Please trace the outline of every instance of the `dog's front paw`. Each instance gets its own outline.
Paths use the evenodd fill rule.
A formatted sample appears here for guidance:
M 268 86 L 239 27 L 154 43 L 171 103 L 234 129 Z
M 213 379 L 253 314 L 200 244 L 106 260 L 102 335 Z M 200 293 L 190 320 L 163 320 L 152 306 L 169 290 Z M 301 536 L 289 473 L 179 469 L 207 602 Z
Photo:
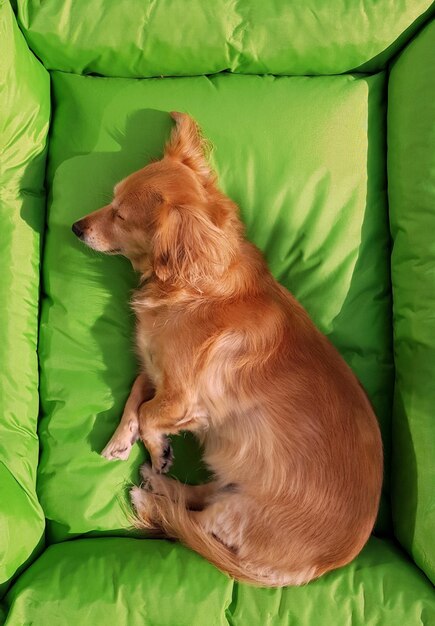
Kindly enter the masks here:
M 127 460 L 129 456 L 131 449 L 131 444 L 117 439 L 114 439 L 109 441 L 107 445 L 101 453 L 101 457 L 102 456 L 109 460 Z
M 152 456 L 152 466 L 153 470 L 157 473 L 167 473 L 172 465 L 174 457 L 172 447 L 169 439 L 165 437 L 162 443 L 161 453 L 158 457 Z

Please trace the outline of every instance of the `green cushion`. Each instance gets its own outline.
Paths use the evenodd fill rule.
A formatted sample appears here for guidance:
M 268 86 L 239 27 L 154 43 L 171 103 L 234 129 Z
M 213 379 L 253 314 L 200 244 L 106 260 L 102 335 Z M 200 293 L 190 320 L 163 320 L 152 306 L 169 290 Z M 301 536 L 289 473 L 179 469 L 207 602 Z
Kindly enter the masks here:
M 1 221 L 0 242 L 0 451 L 0 589 L 33 552 L 40 541 L 44 531 L 44 516 L 36 495 L 35 487 L 38 458 L 37 421 L 39 411 L 37 345 L 40 254 L 41 236 L 44 224 L 44 203 L 45 149 L 50 113 L 50 90 L 49 75 L 29 51 L 8 3 L 0 2 L 0 34 L 2 49 L 0 56 L 0 210 Z M 3 48 L 10 53 L 4 55 Z
M 309 626 L 316 624 L 336 626 L 404 625 L 409 626 L 431 626 L 435 619 L 435 599 L 431 585 L 424 575 L 390 542 L 372 539 L 360 555 L 352 564 L 300 588 L 270 589 L 257 589 L 248 585 L 236 584 L 196 554 L 179 545 L 163 541 L 100 538 L 74 541 L 52 546 L 23 575 L 7 596 L 11 608 L 6 626 L 70 626 L 74 624 L 148 626 Z
M 43 275 L 44 287 L 40 340 L 42 417 L 40 431 L 42 455 L 39 471 L 39 493 L 49 524 L 50 538 L 56 540 L 85 532 L 121 532 L 128 527 L 128 504 L 124 499 L 126 481 L 137 481 L 139 464 L 146 458 L 141 444 L 136 444 L 128 462 L 110 462 L 98 455 L 117 425 L 136 370 L 132 341 L 133 317 L 127 302 L 137 279 L 127 260 L 98 254 L 82 245 L 71 233 L 72 222 L 109 201 L 114 183 L 160 154 L 172 123 L 167 112 L 175 108 L 191 111 L 215 146 L 214 161 L 222 188 L 240 204 L 248 235 L 264 252 L 276 277 L 302 301 L 320 328 L 331 338 L 366 386 L 381 422 L 388 464 L 392 371 L 389 271 L 384 132 L 384 75 L 298 78 L 221 75 L 210 77 L 136 80 L 95 78 L 53 73 L 54 116 L 52 121 L 48 176 L 50 195 Z M 173 472 L 184 481 L 201 479 L 199 456 L 191 439 L 179 437 L 175 443 L 176 462 Z M 385 530 L 388 524 L 386 506 L 379 526 Z
M 434 593 L 427 578 L 392 541 L 372 538 L 354 563 L 301 588 L 260 589 L 232 582 L 198 555 L 173 542 L 135 539 L 129 526 L 126 487 L 138 478 L 138 467 L 147 456 L 141 444 L 135 445 L 129 462 L 107 462 L 99 453 L 116 427 L 137 368 L 133 348 L 133 317 L 127 302 L 137 279 L 127 260 L 100 255 L 81 245 L 71 233 L 71 222 L 106 203 L 116 181 L 160 154 L 171 127 L 170 109 L 186 110 L 196 117 L 215 146 L 213 160 L 223 190 L 239 203 L 249 237 L 263 250 L 276 277 L 301 300 L 321 330 L 330 337 L 366 387 L 380 421 L 385 449 L 385 482 L 377 534 L 390 533 L 389 486 L 391 479 L 395 533 L 419 566 L 433 579 L 435 570 L 433 437 L 435 245 L 434 22 L 412 41 L 392 67 L 391 73 L 304 76 L 360 71 L 378 72 L 435 9 L 431 0 L 345 2 L 340 0 L 206 2 L 173 0 L 114 2 L 110 0 L 78 0 L 60 5 L 54 0 L 17 0 L 20 25 L 33 50 L 51 72 L 53 111 L 47 176 L 48 208 L 45 225 L 45 149 L 50 113 L 50 76 L 27 47 L 7 1 L 0 0 L 0 37 L 7 54 L 0 54 L 0 241 L 0 592 L 41 548 L 45 514 L 48 519 L 47 543 L 85 535 L 131 535 L 80 539 L 50 546 L 16 581 L 0 608 L 0 622 L 9 626 L 90 624 L 166 625 L 377 625 L 432 626 L 435 622 Z M 194 438 L 182 436 L 174 439 L 176 459 L 173 475 L 195 483 L 206 476 Z M 41 445 L 38 490 L 44 513 L 36 497 L 38 387 L 37 348 L 40 356 Z M 41 240 L 45 229 L 39 347 L 37 330 Z M 391 261 L 386 188 L 387 88 L 388 92 L 388 185 L 393 252 Z M 393 376 L 390 261 L 394 295 L 394 354 L 398 376 Z M 186 77 L 231 69 L 219 75 Z M 391 412 L 394 381 L 395 400 L 392 430 Z M 295 74 L 280 77 L 247 74 Z
M 396 3 L 389 0 L 362 0 L 350 2 L 346 0 L 276 0 L 272 2 L 265 0 L 190 0 L 186 6 L 186 0 L 129 0 L 128 4 L 111 0 L 77 0 L 59 5 L 58 0 L 18 0 L 20 23 L 32 48 L 48 68 L 77 73 L 96 73 L 106 76 L 140 77 L 209 74 L 226 70 L 240 73 L 301 75 L 310 74 L 337 74 L 353 70 L 365 63 L 372 71 L 378 71 L 416 29 L 432 4 L 432 0 L 402 0 Z
M 394 313 L 395 347 L 397 375 L 394 416 L 393 500 L 395 532 L 420 566 L 435 583 L 435 449 L 434 422 L 435 396 L 435 113 L 435 22 L 431 22 L 409 46 L 399 58 L 392 69 L 389 87 L 389 191 L 392 233 L 394 244 L 392 255 L 392 275 L 394 294 Z

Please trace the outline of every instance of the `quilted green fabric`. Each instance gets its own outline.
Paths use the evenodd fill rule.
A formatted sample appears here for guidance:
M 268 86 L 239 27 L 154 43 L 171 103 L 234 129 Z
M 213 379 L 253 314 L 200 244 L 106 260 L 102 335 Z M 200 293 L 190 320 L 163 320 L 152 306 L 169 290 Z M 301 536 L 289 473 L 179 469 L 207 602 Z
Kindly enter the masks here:
M 392 255 L 392 275 L 394 295 L 394 319 L 397 380 L 394 407 L 393 505 L 396 535 L 435 584 L 435 446 L 434 423 L 435 391 L 434 377 L 435 369 L 435 152 L 435 22 L 431 22 L 408 47 L 393 66 L 389 86 L 389 191 L 392 233 L 394 240 Z
M 238 73 L 299 75 L 334 74 L 352 71 L 366 64 L 366 71 L 379 71 L 404 42 L 403 33 L 408 39 L 431 10 L 432 0 L 313 0 L 277 0 L 273 2 L 262 0 L 189 0 L 188 4 L 183 0 L 129 0 L 128 4 L 111 0 L 76 0 L 59 4 L 58 0 L 18 0 L 20 23 L 32 48 L 43 61 L 47 68 L 83 74 L 96 73 L 104 76 L 141 77 L 211 74 L 227 70 Z
M 45 164 L 45 148 L 49 122 L 50 104 L 49 75 L 33 56 L 17 26 L 9 4 L 0 3 L 0 37 L 3 47 L 15 52 L 0 55 L 0 209 L 1 221 L 0 244 L 0 362 L 1 366 L 0 385 L 0 588 L 30 556 L 41 539 L 44 531 L 44 515 L 35 492 L 38 445 L 36 430 L 39 407 L 38 388 L 37 338 L 41 231 L 43 231 L 45 194 L 43 187 Z
M 128 462 L 110 462 L 98 455 L 117 425 L 137 367 L 132 348 L 133 315 L 127 302 L 136 278 L 127 260 L 104 256 L 87 249 L 71 234 L 71 224 L 80 217 L 106 203 L 116 182 L 161 153 L 171 122 L 168 112 L 175 107 L 193 114 L 215 146 L 214 161 L 222 188 L 239 203 L 249 236 L 264 252 L 276 277 L 302 301 L 319 326 L 339 348 L 369 392 L 382 425 L 386 453 L 389 449 L 392 375 L 387 206 L 386 199 L 384 128 L 384 75 L 301 78 L 222 75 L 169 80 L 154 79 L 142 81 L 85 77 L 53 73 L 54 113 L 51 130 L 48 175 L 50 190 L 43 272 L 44 298 L 42 308 L 40 348 L 42 416 L 40 426 L 42 451 L 37 488 L 49 523 L 50 537 L 56 540 L 87 532 L 121 531 L 128 525 L 124 498 L 125 482 L 137 479 L 138 465 L 145 459 L 142 445 L 136 445 Z M 199 453 L 192 454 L 192 440 L 177 438 L 175 474 L 183 480 L 198 480 Z M 385 531 L 388 524 L 386 507 L 379 527 Z
M 52 626 L 70 626 L 74 624 L 146 626 L 308 626 L 316 625 L 395 626 L 400 623 L 409 626 L 433 626 L 435 614 L 435 597 L 430 583 L 393 544 L 373 538 L 354 562 L 340 571 L 331 573 L 316 581 L 300 588 L 260 589 L 247 585 L 237 585 L 196 554 L 179 545 L 161 541 L 105 538 L 73 541 L 49 547 L 42 556 L 21 578 L 6 598 L 11 609 L 5 626 Z

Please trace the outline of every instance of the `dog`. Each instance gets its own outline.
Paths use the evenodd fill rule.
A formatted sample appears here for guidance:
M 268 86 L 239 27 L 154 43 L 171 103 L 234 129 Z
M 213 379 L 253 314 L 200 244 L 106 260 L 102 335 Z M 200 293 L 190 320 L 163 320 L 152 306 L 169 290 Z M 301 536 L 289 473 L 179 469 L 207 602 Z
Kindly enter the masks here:
M 127 458 L 133 444 L 140 438 L 150 453 L 151 465 L 141 467 L 142 485 L 131 490 L 136 526 L 159 531 L 186 544 L 236 580 L 269 587 L 303 584 L 351 561 L 360 552 L 372 531 L 379 506 L 383 467 L 381 435 L 372 407 L 354 374 L 327 338 L 318 330 L 297 300 L 273 278 L 259 250 L 246 239 L 236 204 L 219 190 L 216 176 L 209 163 L 207 145 L 196 122 L 186 113 L 173 112 L 174 125 L 162 159 L 151 163 L 115 185 L 113 202 L 74 223 L 71 230 L 93 250 L 126 256 L 141 277 L 131 303 L 137 319 L 136 342 L 142 369 L 132 388 L 118 428 L 102 454 L 112 460 Z M 191 430 L 203 445 L 205 461 L 214 478 L 206 484 L 191 487 L 165 475 L 173 459 L 168 435 Z

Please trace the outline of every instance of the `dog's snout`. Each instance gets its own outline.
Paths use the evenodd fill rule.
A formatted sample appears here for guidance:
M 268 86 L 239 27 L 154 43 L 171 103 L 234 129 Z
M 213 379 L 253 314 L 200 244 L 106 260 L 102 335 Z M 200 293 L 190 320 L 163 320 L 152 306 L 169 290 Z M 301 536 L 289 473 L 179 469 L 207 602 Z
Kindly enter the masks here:
M 80 222 L 82 221 L 76 221 L 72 226 L 72 230 L 75 235 L 79 238 L 82 239 L 84 235 L 84 228 L 82 223 Z

